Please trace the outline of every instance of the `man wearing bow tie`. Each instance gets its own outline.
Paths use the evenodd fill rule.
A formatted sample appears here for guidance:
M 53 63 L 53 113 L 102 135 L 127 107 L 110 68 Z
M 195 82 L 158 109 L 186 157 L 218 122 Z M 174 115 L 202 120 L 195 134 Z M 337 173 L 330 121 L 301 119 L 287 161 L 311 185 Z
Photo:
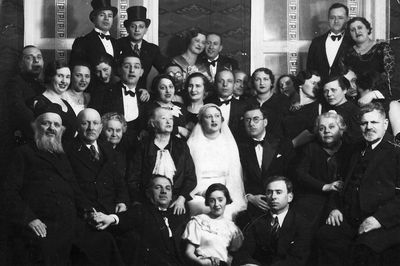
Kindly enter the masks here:
M 105 95 L 103 105 L 101 112 L 103 114 L 109 112 L 116 112 L 124 115 L 128 128 L 126 135 L 130 145 L 134 145 L 137 140 L 140 130 L 144 128 L 145 124 L 140 115 L 143 113 L 143 107 L 142 102 L 148 100 L 149 94 L 147 90 L 138 87 L 139 78 L 143 75 L 143 70 L 140 59 L 137 54 L 130 52 L 132 53 L 123 54 L 119 61 L 118 72 L 121 79 L 120 81 L 105 92 Z
M 88 34 L 82 37 L 78 37 L 73 44 L 70 59 L 70 65 L 74 65 L 76 61 L 80 61 L 83 60 L 93 65 L 97 56 L 104 53 L 108 53 L 115 58 L 118 52 L 116 39 L 110 36 L 110 32 L 113 22 L 113 18 L 117 15 L 118 11 L 116 7 L 111 6 L 110 0 L 92 0 L 91 4 L 93 9 L 90 14 L 89 17 L 95 28 Z
M 240 120 L 244 110 L 245 105 L 242 101 L 237 100 L 233 97 L 234 75 L 232 71 L 228 69 L 224 69 L 216 74 L 215 79 L 215 84 L 217 95 L 214 95 L 207 99 L 206 99 L 205 103 L 212 103 L 217 104 L 220 108 L 223 116 L 236 140 L 240 139 L 243 134 L 241 129 Z
M 232 70 L 239 70 L 238 63 L 236 60 L 220 54 L 223 48 L 221 36 L 215 33 L 211 33 L 207 35 L 205 50 L 206 57 L 204 59 L 205 63 L 208 67 L 208 71 L 213 80 L 214 80 L 216 73 L 224 69 Z
M 311 229 L 306 220 L 289 205 L 293 199 L 293 186 L 290 180 L 282 176 L 271 176 L 265 183 L 265 198 L 269 210 L 264 213 L 246 227 L 244 231 L 244 241 L 242 246 L 238 252 L 234 255 L 234 259 L 232 265 L 236 266 L 241 265 L 280 265 L 284 266 L 295 265 L 299 266 L 306 265 L 308 256 L 310 251 L 311 237 Z
M 352 43 L 351 38 L 345 32 L 345 27 L 348 20 L 348 15 L 349 11 L 346 5 L 339 3 L 335 3 L 329 8 L 328 15 L 328 19 L 330 30 L 326 33 L 313 39 L 308 52 L 307 63 L 307 70 L 312 71 L 316 71 L 320 74 L 321 78 L 324 82 L 331 76 L 336 76 L 341 74 L 341 71 L 339 63 L 339 59 L 342 55 Z
M 289 176 L 290 164 L 294 154 L 292 145 L 289 140 L 275 137 L 267 133 L 266 128 L 268 121 L 266 114 L 259 106 L 251 105 L 246 108 L 243 116 L 243 120 L 247 135 L 247 139 L 239 144 L 239 152 L 244 175 L 244 183 L 246 195 L 248 202 L 248 213 L 250 220 L 264 213 L 268 208 L 263 189 L 263 184 L 268 177 L 275 175 L 280 175 Z
M 103 230 L 110 225 L 121 231 L 134 230 L 140 235 L 140 242 L 135 253 L 135 261 L 131 265 L 172 265 L 177 266 L 182 265 L 186 265 L 183 260 L 182 245 L 181 236 L 188 220 L 188 212 L 183 215 L 174 215 L 171 206 L 173 195 L 173 186 L 170 179 L 164 176 L 160 176 L 156 175 L 151 177 L 147 186 L 146 191 L 147 201 L 142 204 L 137 204 L 125 213 L 114 215 L 105 215 L 99 212 L 95 219 L 99 230 Z

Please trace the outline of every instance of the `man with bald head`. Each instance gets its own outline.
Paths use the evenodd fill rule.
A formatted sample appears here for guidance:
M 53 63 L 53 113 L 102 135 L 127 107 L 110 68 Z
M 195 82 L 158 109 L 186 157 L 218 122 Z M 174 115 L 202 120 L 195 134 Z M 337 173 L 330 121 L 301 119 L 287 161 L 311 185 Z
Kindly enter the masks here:
M 78 183 L 86 196 L 94 207 L 96 211 L 100 211 L 108 214 L 126 211 L 129 200 L 128 194 L 124 180 L 115 167 L 117 165 L 115 152 L 111 146 L 107 143 L 98 141 L 99 136 L 102 130 L 102 124 L 100 114 L 94 109 L 88 108 L 81 111 L 77 116 L 78 124 L 78 136 L 68 146 L 67 153 L 76 176 Z
M 40 79 L 40 76 L 42 72 L 44 63 L 41 51 L 36 46 L 28 45 L 22 49 L 19 60 L 19 73 L 12 78 L 7 85 L 8 91 L 8 98 L 10 114 L 13 116 L 10 117 L 11 125 L 17 143 L 25 143 L 29 140 L 33 140 L 33 132 L 31 127 L 31 123 L 34 119 L 34 115 L 31 109 L 26 104 L 31 99 L 37 95 L 41 94 L 45 89 Z

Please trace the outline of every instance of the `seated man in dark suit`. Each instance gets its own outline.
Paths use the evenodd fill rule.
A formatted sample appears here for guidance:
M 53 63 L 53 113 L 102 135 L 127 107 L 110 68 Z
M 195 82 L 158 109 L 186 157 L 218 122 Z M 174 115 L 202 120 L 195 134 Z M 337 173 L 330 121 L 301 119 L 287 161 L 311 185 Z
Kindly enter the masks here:
M 183 243 L 181 239 L 182 234 L 188 221 L 188 215 L 174 215 L 171 207 L 173 186 L 170 179 L 163 176 L 153 176 L 150 180 L 147 187 L 146 194 L 148 199 L 147 203 L 135 205 L 125 213 L 114 215 L 107 215 L 100 213 L 96 214 L 95 219 L 98 230 L 103 230 L 110 225 L 121 231 L 135 229 L 140 235 L 141 241 L 137 251 L 135 263 L 132 265 L 186 265 L 183 261 Z
M 76 246 L 87 258 L 83 261 L 79 260 L 82 265 L 121 265 L 121 261 L 112 236 L 106 232 L 99 233 L 88 227 L 77 215 L 78 213 L 91 208 L 90 202 L 87 201 L 78 186 L 71 166 L 61 143 L 61 138 L 65 128 L 62 123 L 58 105 L 50 105 L 49 109 L 41 110 L 33 125 L 35 136 L 35 142 L 27 144 L 18 148 L 15 153 L 15 157 L 10 166 L 10 171 L 7 178 L 4 191 L 6 212 L 6 218 L 12 228 L 9 232 L 15 248 L 9 249 L 20 253 L 13 257 L 19 261 L 13 261 L 13 265 L 71 265 L 70 254 L 72 246 Z
M 12 123 L 11 128 L 13 131 L 17 144 L 23 144 L 33 139 L 33 132 L 31 127 L 31 123 L 34 119 L 34 115 L 31 109 L 27 106 L 27 102 L 36 96 L 44 92 L 45 88 L 43 84 L 39 79 L 42 72 L 44 63 L 42 54 L 40 50 L 34 46 L 28 45 L 23 48 L 19 60 L 19 68 L 20 72 L 12 78 L 10 80 L 7 87 L 10 114 L 13 116 L 9 119 Z
M 280 176 L 274 176 L 266 181 L 266 199 L 268 203 L 269 211 L 260 216 L 244 229 L 244 241 L 242 246 L 234 256 L 233 265 L 294 265 L 298 266 L 305 265 L 310 251 L 311 237 L 311 229 L 306 220 L 293 209 L 289 206 L 293 199 L 293 189 L 292 184 L 287 178 Z
M 264 111 L 257 105 L 251 105 L 246 107 L 243 118 L 247 135 L 246 140 L 239 144 L 239 150 L 244 176 L 244 182 L 246 197 L 249 203 L 248 208 L 250 219 L 255 218 L 267 211 L 268 211 L 268 205 L 266 201 L 263 188 L 263 184 L 268 177 L 276 175 L 280 175 L 289 176 L 290 164 L 294 154 L 293 147 L 290 140 L 273 136 L 266 131 L 266 127 L 268 123 L 267 117 Z
M 205 52 L 206 57 L 204 61 L 208 67 L 208 71 L 214 82 L 215 78 L 215 75 L 222 70 L 227 69 L 233 71 L 239 69 L 238 64 L 236 60 L 220 54 L 223 48 L 221 36 L 216 33 L 211 33 L 207 35 L 206 41 Z
M 78 37 L 73 43 L 70 58 L 70 65 L 74 65 L 76 61 L 82 61 L 89 62 L 93 67 L 96 60 L 96 57 L 103 53 L 107 53 L 116 58 L 118 54 L 117 43 L 116 39 L 112 37 L 109 32 L 113 24 L 113 18 L 118 14 L 118 9 L 110 4 L 110 0 L 92 0 L 91 4 L 93 9 L 89 16 L 90 20 L 94 25 L 94 29 L 89 33 L 82 37 Z
M 92 108 L 88 108 L 83 110 L 79 113 L 77 118 L 79 126 L 78 131 L 78 136 L 67 146 L 67 153 L 70 161 L 75 173 L 77 181 L 86 196 L 96 210 L 106 213 L 116 213 L 126 211 L 129 201 L 128 193 L 124 179 L 116 168 L 118 164 L 116 161 L 117 156 L 111 145 L 107 143 L 98 141 L 98 138 L 102 130 L 101 118 L 98 112 Z
M 215 75 L 215 81 L 216 91 L 217 95 L 214 95 L 206 99 L 205 103 L 212 103 L 217 104 L 220 108 L 223 116 L 236 140 L 244 133 L 241 130 L 241 126 L 240 122 L 244 109 L 245 105 L 242 101 L 237 100 L 233 97 L 234 75 L 232 71 L 228 69 L 224 69 L 219 72 Z
M 400 147 L 389 140 L 389 136 L 384 136 L 388 126 L 385 111 L 380 103 L 371 103 L 362 107 L 360 111 L 360 126 L 364 140 L 356 146 L 349 162 L 349 168 L 345 178 L 343 191 L 337 199 L 330 202 L 330 213 L 324 226 L 318 232 L 319 261 L 321 265 L 372 265 L 399 265 L 400 261 L 385 262 L 387 250 L 400 243 Z
M 132 6 L 127 9 L 128 18 L 124 21 L 124 25 L 127 31 L 128 36 L 120 38 L 117 42 L 120 50 L 119 53 L 122 54 L 130 52 L 134 52 L 139 56 L 142 63 L 143 74 L 139 80 L 138 85 L 139 88 L 146 88 L 148 75 L 153 65 L 161 74 L 169 60 L 166 57 L 162 55 L 158 46 L 143 39 L 152 20 L 146 18 L 147 9 L 142 6 Z

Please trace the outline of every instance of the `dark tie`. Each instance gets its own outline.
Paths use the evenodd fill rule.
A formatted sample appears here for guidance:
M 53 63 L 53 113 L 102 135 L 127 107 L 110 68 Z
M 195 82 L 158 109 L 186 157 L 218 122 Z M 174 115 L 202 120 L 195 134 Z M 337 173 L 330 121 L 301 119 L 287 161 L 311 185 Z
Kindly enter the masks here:
M 265 139 L 264 141 L 264 139 L 262 140 L 254 140 L 253 138 L 253 143 L 255 147 L 258 145 L 264 146 Z
M 333 41 L 337 41 L 335 40 L 339 41 L 340 41 L 340 40 L 342 37 L 342 35 L 332 35 L 330 36 Z
M 101 33 L 98 32 L 98 34 L 102 40 L 103 39 L 110 40 L 111 36 L 109 35 L 108 35 Z
M 91 145 L 90 148 L 92 159 L 94 161 L 98 161 L 100 158 L 100 156 L 94 145 Z
M 274 219 L 273 216 L 271 222 L 270 227 L 270 234 L 271 238 L 270 239 L 271 247 L 275 253 L 277 249 L 278 240 L 279 238 L 279 232 L 280 228 L 279 221 L 277 216 L 276 215 Z
M 367 158 L 371 153 L 372 152 L 372 148 L 371 144 L 367 144 L 365 150 L 364 149 L 361 153 L 362 157 L 363 157 Z
M 135 44 L 134 47 L 134 51 L 139 57 L 140 54 L 140 50 L 138 44 Z
M 223 101 L 220 100 L 217 105 L 220 106 L 222 106 L 224 104 L 228 105 L 231 101 L 231 99 Z
M 208 61 L 209 66 L 211 66 L 211 64 L 214 68 L 216 66 L 217 60 L 211 60 L 213 61 Z
M 135 92 L 131 91 L 133 90 L 129 90 L 126 88 L 124 88 L 124 93 L 126 96 L 130 95 L 128 96 L 134 97 L 135 96 Z

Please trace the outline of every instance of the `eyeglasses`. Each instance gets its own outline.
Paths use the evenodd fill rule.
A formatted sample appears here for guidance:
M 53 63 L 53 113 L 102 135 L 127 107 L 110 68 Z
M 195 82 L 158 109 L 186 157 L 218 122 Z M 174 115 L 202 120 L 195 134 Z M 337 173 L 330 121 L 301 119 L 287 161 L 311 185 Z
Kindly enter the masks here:
M 169 72 L 168 75 L 172 77 L 180 78 L 183 77 L 182 73 L 178 72 L 174 73 L 175 72 Z
M 264 119 L 264 118 L 256 116 L 256 117 L 249 118 L 245 118 L 244 120 L 246 123 L 250 123 L 252 121 L 256 124 L 257 124 Z

